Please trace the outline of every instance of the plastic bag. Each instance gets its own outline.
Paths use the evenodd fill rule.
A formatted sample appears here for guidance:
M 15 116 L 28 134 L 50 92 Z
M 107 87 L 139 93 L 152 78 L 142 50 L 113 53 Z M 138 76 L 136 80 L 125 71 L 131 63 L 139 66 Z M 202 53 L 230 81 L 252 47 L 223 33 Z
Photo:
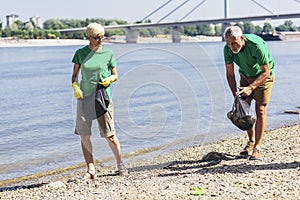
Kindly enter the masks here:
M 232 108 L 232 110 L 227 113 L 227 117 L 232 121 L 232 123 L 242 130 L 248 130 L 252 128 L 256 121 L 256 118 L 254 114 L 253 116 L 253 113 L 250 108 L 250 105 L 238 95 L 235 99 Z
M 98 84 L 95 92 L 90 95 L 88 95 L 83 97 L 83 107 L 82 107 L 84 115 L 87 117 L 92 120 L 98 118 L 107 112 L 108 106 L 110 102 L 110 99 L 107 93 L 105 88 L 100 84 Z

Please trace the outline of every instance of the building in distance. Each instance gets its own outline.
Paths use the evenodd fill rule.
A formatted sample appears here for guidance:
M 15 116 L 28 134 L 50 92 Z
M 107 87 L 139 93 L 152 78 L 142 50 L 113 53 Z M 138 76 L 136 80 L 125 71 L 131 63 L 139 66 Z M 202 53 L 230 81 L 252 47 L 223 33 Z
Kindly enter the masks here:
M 19 15 L 15 14 L 9 14 L 11 15 L 7 15 L 6 18 L 6 23 L 9 28 L 12 24 L 14 24 L 15 21 L 19 20 Z

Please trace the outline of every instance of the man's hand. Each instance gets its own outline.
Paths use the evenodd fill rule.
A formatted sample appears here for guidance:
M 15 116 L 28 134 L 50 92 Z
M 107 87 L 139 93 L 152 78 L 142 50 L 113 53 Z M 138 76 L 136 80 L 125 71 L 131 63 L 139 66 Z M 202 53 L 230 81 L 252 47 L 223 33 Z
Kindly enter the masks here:
M 253 88 L 250 86 L 246 86 L 248 87 L 238 87 L 239 91 L 238 94 L 242 95 L 240 96 L 246 97 L 251 96 L 249 95 L 253 92 Z
M 74 91 L 74 97 L 78 99 L 81 98 L 83 98 L 83 95 L 78 82 L 73 82 L 72 85 L 72 87 Z

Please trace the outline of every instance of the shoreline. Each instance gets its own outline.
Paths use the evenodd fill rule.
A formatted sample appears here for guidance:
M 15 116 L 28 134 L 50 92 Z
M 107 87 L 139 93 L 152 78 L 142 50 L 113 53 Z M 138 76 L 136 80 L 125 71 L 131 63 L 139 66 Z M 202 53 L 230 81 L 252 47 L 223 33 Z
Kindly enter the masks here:
M 55 175 L 66 172 L 79 169 L 85 167 L 85 162 L 83 162 L 62 167 L 49 170 L 39 171 L 34 173 L 16 177 L 7 179 L 0 180 L 0 188 L 7 185 L 16 183 L 21 182 L 32 181 L 30 180 L 38 179 L 43 177 Z M 163 150 L 169 152 L 175 149 L 185 147 L 191 144 L 190 140 L 197 140 L 198 137 L 202 137 L 203 135 L 193 136 L 192 138 L 180 139 L 173 142 L 167 145 L 163 144 L 159 146 L 155 146 L 144 148 L 139 149 L 129 152 L 122 153 L 122 158 L 132 157 L 136 157 L 137 160 L 139 157 L 148 154 L 152 154 L 156 155 Z M 243 136 L 243 131 L 237 129 L 235 134 L 223 135 L 213 139 L 207 138 L 208 140 L 201 145 L 210 145 L 217 142 L 229 139 L 237 139 Z M 110 163 L 115 160 L 114 156 L 112 156 L 99 159 L 95 160 L 95 163 L 106 163 L 104 162 Z M 267 132 L 278 129 L 293 126 L 298 124 L 294 122 L 295 123 L 286 124 L 281 126 L 269 128 L 265 131 Z M 169 146 L 174 146 L 173 148 Z
M 31 47 L 52 46 L 67 46 L 86 45 L 88 44 L 88 40 L 80 39 L 23 39 L 1 38 L 0 36 L 0 48 L 17 47 Z M 169 37 L 148 37 L 150 38 L 139 37 L 137 44 L 166 43 L 172 43 L 172 39 Z M 205 36 L 201 37 L 197 37 L 199 38 L 191 37 L 182 37 L 181 42 L 207 42 L 222 41 L 221 37 L 208 37 Z M 118 36 L 120 37 L 115 37 L 110 39 L 106 39 L 104 42 L 108 44 L 126 44 L 125 40 L 125 36 Z
M 73 39 L 14 39 L 4 38 L 0 38 L 0 48 L 13 47 L 33 47 L 52 46 L 68 46 L 83 45 L 87 45 L 89 41 L 85 40 Z
M 88 40 L 84 39 L 23 39 L 3 38 L 0 37 L 0 48 L 19 47 L 32 47 L 55 46 L 69 46 L 88 45 Z M 188 36 L 182 36 L 180 43 L 199 42 L 222 42 L 222 36 L 198 36 L 194 37 Z M 171 36 L 161 36 L 157 37 L 139 37 L 136 44 L 151 44 L 168 43 L 172 43 L 172 39 Z M 104 42 L 106 44 L 126 44 L 126 36 L 113 36 L 115 37 L 105 39 Z M 277 40 L 280 41 L 300 41 L 295 39 L 287 40 Z M 273 41 L 271 40 L 266 40 L 267 41 Z
M 82 166 L 60 173 L 29 180 L 2 185 L 0 189 L 0 197 L 7 199 L 15 199 L 51 197 L 55 196 L 61 199 L 67 199 L 71 197 L 75 199 L 85 198 L 130 199 L 191 199 L 198 198 L 190 194 L 190 189 L 195 185 L 199 185 L 204 191 L 204 197 L 218 199 L 242 199 L 246 198 L 263 199 L 294 199 L 299 197 L 300 193 L 299 179 L 300 161 L 300 124 L 294 124 L 266 131 L 262 148 L 264 156 L 263 161 L 250 161 L 246 159 L 238 159 L 234 158 L 246 143 L 246 137 L 227 138 L 208 144 L 185 147 L 162 153 L 155 153 L 158 149 L 150 149 L 134 154 L 125 155 L 124 159 L 130 173 L 127 177 L 117 177 L 113 160 L 96 164 L 97 172 L 97 180 L 90 182 L 78 182 L 77 178 L 85 172 Z M 206 157 L 213 154 L 214 157 Z

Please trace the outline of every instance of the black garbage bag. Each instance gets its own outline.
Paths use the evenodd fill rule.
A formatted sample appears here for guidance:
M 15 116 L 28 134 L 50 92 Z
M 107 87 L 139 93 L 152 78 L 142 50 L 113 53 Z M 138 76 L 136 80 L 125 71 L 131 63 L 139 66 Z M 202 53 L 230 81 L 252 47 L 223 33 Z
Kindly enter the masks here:
M 232 108 L 232 110 L 227 113 L 227 117 L 232 121 L 232 123 L 242 130 L 248 130 L 252 128 L 256 121 L 256 117 L 255 116 L 251 110 L 250 105 L 238 95 L 235 99 Z
M 110 102 L 110 99 L 104 86 L 98 83 L 97 88 L 95 95 L 95 106 L 96 114 L 97 118 L 101 116 L 106 113 Z
M 85 116 L 92 120 L 98 118 L 107 112 L 108 106 L 110 102 L 110 99 L 105 88 L 105 87 L 100 84 L 98 84 L 94 93 L 83 97 L 83 102 L 82 109 Z

